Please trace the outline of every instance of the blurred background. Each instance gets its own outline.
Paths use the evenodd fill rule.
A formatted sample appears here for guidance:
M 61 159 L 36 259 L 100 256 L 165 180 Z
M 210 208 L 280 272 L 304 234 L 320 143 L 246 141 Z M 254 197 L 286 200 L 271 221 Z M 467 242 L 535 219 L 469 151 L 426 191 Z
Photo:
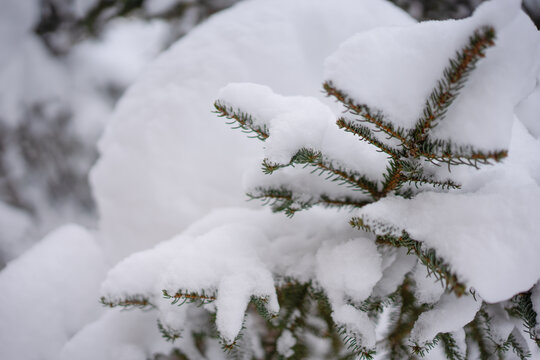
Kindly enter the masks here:
M 116 103 L 128 86 L 134 82 L 145 66 L 161 52 L 209 16 L 234 4 L 236 0 L 1 0 L 0 10 L 0 270 L 9 261 L 17 257 L 52 229 L 65 222 L 75 222 L 90 228 L 95 228 L 97 215 L 88 180 L 88 172 L 98 156 L 97 143 Z M 482 0 L 391 0 L 418 20 L 460 18 L 468 16 Z M 526 0 L 522 6 L 538 26 L 540 22 L 540 0 Z

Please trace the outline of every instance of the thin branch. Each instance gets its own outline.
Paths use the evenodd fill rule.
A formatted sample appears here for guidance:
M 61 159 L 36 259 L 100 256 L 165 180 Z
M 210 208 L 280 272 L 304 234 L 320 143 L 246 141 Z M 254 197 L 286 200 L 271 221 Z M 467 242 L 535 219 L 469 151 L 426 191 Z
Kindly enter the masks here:
M 493 27 L 487 26 L 475 31 L 469 39 L 469 44 L 456 53 L 455 58 L 451 59 L 449 64 L 445 69 L 443 73 L 443 78 L 439 80 L 437 85 L 426 102 L 422 117 L 418 121 L 411 135 L 415 143 L 419 143 L 425 140 L 429 130 L 435 126 L 436 122 L 443 119 L 448 108 L 458 96 L 459 92 L 464 85 L 469 75 L 475 67 L 478 61 L 485 56 L 485 50 L 494 45 L 495 31 Z
M 337 122 L 338 127 L 346 131 L 354 134 L 358 136 L 367 142 L 377 147 L 381 151 L 386 153 L 393 158 L 397 158 L 399 155 L 398 151 L 389 147 L 374 137 L 371 131 L 368 127 L 357 124 L 343 118 L 339 118 Z
M 251 133 L 255 134 L 255 138 L 264 141 L 269 137 L 269 132 L 265 124 L 261 126 L 257 125 L 255 119 L 249 114 L 233 108 L 220 101 L 215 101 L 214 106 L 219 117 L 224 117 L 233 121 L 227 123 L 229 124 L 237 124 L 235 128 L 239 128 L 243 131 L 247 133 Z

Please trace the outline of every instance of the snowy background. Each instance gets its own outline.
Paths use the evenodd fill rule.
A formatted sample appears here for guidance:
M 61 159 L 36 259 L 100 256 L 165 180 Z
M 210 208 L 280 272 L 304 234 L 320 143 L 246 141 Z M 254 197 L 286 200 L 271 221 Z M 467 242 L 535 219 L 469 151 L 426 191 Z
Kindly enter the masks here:
M 494 51 L 483 71 L 501 76 L 478 75 L 476 88 L 465 89 L 489 106 L 471 116 L 466 103 L 448 117 L 458 126 L 437 129 L 440 136 L 464 137 L 454 130 L 466 128 L 464 140 L 481 148 L 500 147 L 511 149 L 508 161 L 480 173 L 457 169 L 452 174 L 464 184 L 462 197 L 430 192 L 405 205 L 403 199 L 389 198 L 358 213 L 391 222 L 397 228 L 414 229 L 410 233 L 442 252 L 485 300 L 498 303 L 532 287 L 540 277 L 540 242 L 536 233 L 540 195 L 540 89 L 537 85 L 540 56 L 538 34 L 528 16 L 510 4 L 507 11 L 486 9 L 467 22 L 427 23 L 408 32 L 392 31 L 393 26 L 410 27 L 418 20 L 468 17 L 481 1 L 395 1 L 402 9 L 385 1 L 251 0 L 233 6 L 234 0 L 198 1 L 150 0 L 137 2 L 81 0 L 4 1 L 0 6 L 0 295 L 0 359 L 144 359 L 171 352 L 173 345 L 163 340 L 156 326 L 156 318 L 172 328 L 196 326 L 195 318 L 204 318 L 203 310 L 172 308 L 159 296 L 163 290 L 219 288 L 217 327 L 223 339 L 232 341 L 242 326 L 243 313 L 251 295 L 269 298 L 268 311 L 278 312 L 273 279 L 276 273 L 304 280 L 317 279 L 333 303 L 336 321 L 369 324 L 359 330 L 368 346 L 376 344 L 376 328 L 342 302 L 345 297 L 366 299 L 373 291 L 383 293 L 397 284 L 380 282 L 384 272 L 413 270 L 414 264 L 398 253 L 391 259 L 379 256 L 375 245 L 348 226 L 343 212 L 314 209 L 291 219 L 262 210 L 258 202 L 246 202 L 245 192 L 258 184 L 289 181 L 301 188 L 340 192 L 301 173 L 286 172 L 272 180 L 258 173 L 262 157 L 285 163 L 299 146 L 315 146 L 338 158 L 346 156 L 350 143 L 370 160 L 350 159 L 348 165 L 378 176 L 385 170 L 384 158 L 330 126 L 341 109 L 321 93 L 321 83 L 329 78 L 360 99 L 386 111 L 407 126 L 423 104 L 424 94 L 409 90 L 408 84 L 419 80 L 418 91 L 425 91 L 458 45 L 479 23 L 492 22 L 501 30 L 501 51 Z M 273 136 L 265 148 L 233 130 L 213 113 L 213 102 L 219 98 L 241 107 L 267 122 Z M 479 305 L 468 300 L 456 300 L 427 284 L 428 292 L 416 295 L 439 306 L 425 315 L 414 336 L 423 341 L 433 338 L 430 318 L 451 307 L 465 314 L 443 331 L 456 331 L 473 318 Z M 154 300 L 160 313 L 108 310 L 98 303 L 100 296 L 120 300 L 131 294 L 144 295 Z M 223 356 L 217 342 L 202 355 L 187 334 L 176 343 L 189 358 L 219 359 Z M 481 252 L 459 252 L 472 241 L 468 238 L 452 239 L 472 217 L 491 231 L 470 235 Z M 392 62 L 413 47 L 419 54 L 436 50 L 438 55 L 422 66 L 423 74 L 414 73 L 418 62 Z M 529 0 L 522 5 L 534 22 L 540 19 L 540 2 Z M 468 128 L 458 120 L 470 116 L 492 121 Z M 378 66 L 362 58 L 357 49 L 371 49 Z M 465 210 L 448 225 L 445 208 Z M 441 215 L 426 229 L 424 219 L 431 211 Z M 294 344 L 283 337 L 281 354 L 286 354 Z M 373 44 L 383 39 L 395 47 L 379 48 Z M 357 83 L 365 83 L 367 92 L 354 92 Z M 420 283 L 426 275 L 416 268 L 414 274 Z M 400 73 L 411 77 L 394 83 Z M 485 277 L 496 273 L 497 283 Z M 348 276 L 351 272 L 363 274 L 361 278 Z M 487 128 L 482 138 L 473 135 Z M 517 244 L 504 241 L 517 236 Z M 358 265 L 357 257 L 370 259 Z M 449 226 L 438 232 L 441 223 Z

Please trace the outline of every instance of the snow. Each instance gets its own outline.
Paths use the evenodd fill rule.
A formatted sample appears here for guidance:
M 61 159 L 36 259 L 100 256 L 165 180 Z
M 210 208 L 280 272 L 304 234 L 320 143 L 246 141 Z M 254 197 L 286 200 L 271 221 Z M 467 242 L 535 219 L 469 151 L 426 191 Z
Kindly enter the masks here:
M 146 359 L 154 353 L 168 354 L 172 349 L 172 344 L 164 341 L 156 326 L 155 314 L 149 312 L 131 311 L 127 312 L 116 309 L 108 309 L 101 317 L 87 325 L 65 344 L 55 359 L 66 360 L 89 360 L 93 359 L 112 360 L 120 359 L 125 360 Z
M 323 243 L 317 254 L 317 277 L 321 285 L 324 289 L 331 302 L 342 302 L 346 297 L 354 299 L 356 301 L 363 301 L 370 295 L 373 288 L 382 275 L 381 266 L 381 259 L 375 245 L 371 239 L 363 238 L 356 238 L 348 241 L 337 246 L 328 247 Z M 364 259 L 359 262 L 358 259 Z
M 454 294 L 445 294 L 433 309 L 427 311 L 421 314 L 414 326 L 411 332 L 411 339 L 419 343 L 423 343 L 431 340 L 440 332 L 444 333 L 457 331 L 473 320 L 482 303 L 480 299 L 475 299 L 470 295 L 457 298 Z
M 278 337 L 277 344 L 277 352 L 285 358 L 288 358 L 294 355 L 294 350 L 291 348 L 296 344 L 296 340 L 293 335 L 289 330 L 284 330 L 279 338 Z
M 535 90 L 525 99 L 520 103 L 516 109 L 516 114 L 523 123 L 527 128 L 532 135 L 536 138 L 540 138 L 540 121 L 538 121 L 538 115 L 540 111 L 540 86 L 537 86 Z
M 101 309 L 95 295 L 105 274 L 105 265 L 103 255 L 91 234 L 81 227 L 74 225 L 66 225 L 53 232 L 19 258 L 9 263 L 0 273 L 0 292 L 2 296 L 2 305 L 0 309 L 0 347 L 3 359 L 39 360 L 56 359 L 61 348 L 70 337 L 100 313 Z
M 376 338 L 375 325 L 367 315 L 365 312 L 363 312 L 348 304 L 340 304 L 342 305 L 333 304 L 333 309 L 332 318 L 338 325 L 345 326 L 347 335 L 357 338 L 359 337 L 359 343 L 363 346 L 369 348 L 375 347 L 376 343 Z
M 459 49 L 465 46 L 474 30 L 486 25 L 494 26 L 496 33 L 495 46 L 487 50 L 485 59 L 481 60 L 442 121 L 432 133 L 435 138 L 450 139 L 460 144 L 470 144 L 480 149 L 492 150 L 507 147 L 513 120 L 513 109 L 535 86 L 535 79 L 538 72 L 539 62 L 535 60 L 539 50 L 540 38 L 534 25 L 526 15 L 519 11 L 520 1 L 502 0 L 481 4 L 472 17 L 463 20 L 423 22 L 417 25 L 404 27 L 382 27 L 355 35 L 342 44 L 339 49 L 326 60 L 325 78 L 358 102 L 382 111 L 391 122 L 406 129 L 411 129 L 422 114 L 426 99 L 435 87 L 449 61 Z
M 510 320 L 507 312 L 503 305 L 499 304 L 488 304 L 485 309 L 490 319 L 491 327 L 491 333 L 494 341 L 498 343 L 504 343 L 515 327 Z
M 420 304 L 432 304 L 436 302 L 440 299 L 444 292 L 444 286 L 432 276 L 429 275 L 425 266 L 418 264 L 414 270 L 412 277 L 416 285 L 415 290 L 415 296 L 417 300 Z
M 413 269 L 417 262 L 417 258 L 413 256 L 408 255 L 404 249 L 400 249 L 392 253 L 392 255 L 388 257 L 393 259 L 387 267 L 385 267 L 381 278 L 377 283 L 373 291 L 373 296 L 378 296 L 382 297 L 388 295 L 396 290 L 398 286 L 402 284 L 405 276 L 407 274 Z

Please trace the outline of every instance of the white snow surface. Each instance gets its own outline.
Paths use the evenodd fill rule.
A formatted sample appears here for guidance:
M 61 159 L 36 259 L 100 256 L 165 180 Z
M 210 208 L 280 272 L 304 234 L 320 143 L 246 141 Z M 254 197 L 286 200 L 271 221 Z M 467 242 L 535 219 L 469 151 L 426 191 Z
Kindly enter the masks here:
M 3 359 L 40 360 L 57 360 L 60 349 L 69 338 L 100 313 L 102 309 L 97 300 L 96 295 L 106 270 L 103 254 L 90 233 L 81 227 L 74 225 L 67 225 L 49 234 L 39 243 L 15 260 L 9 263 L 0 273 L 0 292 L 2 296 L 2 306 L 0 306 L 0 354 Z
M 290 330 L 286 330 L 284 331 L 283 331 L 276 344 L 277 348 L 277 352 L 281 355 L 286 358 L 288 358 L 294 355 L 294 350 L 291 348 L 296 344 L 296 340 Z
M 346 327 L 349 335 L 356 338 L 360 337 L 360 342 L 364 347 L 373 348 L 376 344 L 376 330 L 375 325 L 365 312 L 360 311 L 353 306 L 348 304 L 333 304 L 333 308 L 332 319 L 338 324 Z
M 101 157 L 92 174 L 92 182 L 99 209 L 102 239 L 112 260 L 116 261 L 135 251 L 150 247 L 176 234 L 215 207 L 241 205 L 245 198 L 240 179 L 253 160 L 262 160 L 261 144 L 232 129 L 212 113 L 212 104 L 217 98 L 219 89 L 231 82 L 251 82 L 269 85 L 275 92 L 288 96 L 300 94 L 322 98 L 323 60 L 344 40 L 355 33 L 383 25 L 404 25 L 415 23 L 406 13 L 384 1 L 369 0 L 360 2 L 352 0 L 327 1 L 321 0 L 244 1 L 211 18 L 188 34 L 158 59 L 120 101 L 100 143 Z
M 540 37 L 536 28 L 527 15 L 520 11 L 520 0 L 500 0 L 482 3 L 470 18 L 452 21 L 430 21 L 407 27 L 382 27 L 355 35 L 341 45 L 339 49 L 326 60 L 325 79 L 330 80 L 357 102 L 382 111 L 387 119 L 396 125 L 409 129 L 413 127 L 422 114 L 425 103 L 456 51 L 464 47 L 475 30 L 487 25 L 494 26 L 496 33 L 495 46 L 486 50 L 486 57 L 480 61 L 444 118 L 432 132 L 434 138 L 450 139 L 459 144 L 469 144 L 481 149 L 491 150 L 507 147 L 513 120 L 514 107 L 536 86 L 536 76 L 540 64 L 538 60 Z
M 381 297 L 386 296 L 395 291 L 399 285 L 403 284 L 404 276 L 410 272 L 418 262 L 416 256 L 412 256 L 404 249 L 396 249 L 396 250 L 387 255 L 383 260 L 383 273 L 381 279 L 377 282 L 372 295 Z M 386 267 L 384 264 L 385 260 L 390 260 Z
M 425 312 L 420 315 L 411 332 L 411 339 L 419 343 L 423 343 L 431 340 L 440 332 L 444 333 L 457 331 L 473 320 L 482 303 L 481 299 L 475 299 L 472 295 L 457 297 L 453 294 L 444 294 L 439 302 L 432 309 Z
M 157 353 L 168 354 L 173 348 L 172 344 L 163 340 L 156 326 L 155 314 L 150 312 L 132 311 L 126 312 L 119 309 L 108 309 L 101 317 L 87 325 L 65 344 L 61 350 L 60 355 L 53 358 L 63 360 L 89 360 L 93 359 L 110 360 L 145 360 Z M 177 346 L 182 346 L 184 340 L 179 338 Z
M 364 238 L 357 238 L 336 246 L 327 246 L 323 243 L 321 248 L 317 251 L 317 278 L 325 290 L 331 302 L 343 302 L 345 297 L 353 299 L 357 301 L 363 301 L 370 295 L 373 288 L 382 275 L 381 269 L 381 258 L 372 239 Z
M 516 114 L 523 123 L 534 137 L 540 138 L 540 123 L 539 119 L 540 109 L 540 85 L 535 88 L 535 89 L 527 98 L 520 103 L 516 109 Z M 537 79 L 537 84 L 540 84 L 540 79 Z
M 440 299 L 444 292 L 444 285 L 428 273 L 426 267 L 420 264 L 417 265 L 412 274 L 412 279 L 414 280 L 416 285 L 415 290 L 415 296 L 418 302 L 419 303 L 432 304 L 436 302 Z

